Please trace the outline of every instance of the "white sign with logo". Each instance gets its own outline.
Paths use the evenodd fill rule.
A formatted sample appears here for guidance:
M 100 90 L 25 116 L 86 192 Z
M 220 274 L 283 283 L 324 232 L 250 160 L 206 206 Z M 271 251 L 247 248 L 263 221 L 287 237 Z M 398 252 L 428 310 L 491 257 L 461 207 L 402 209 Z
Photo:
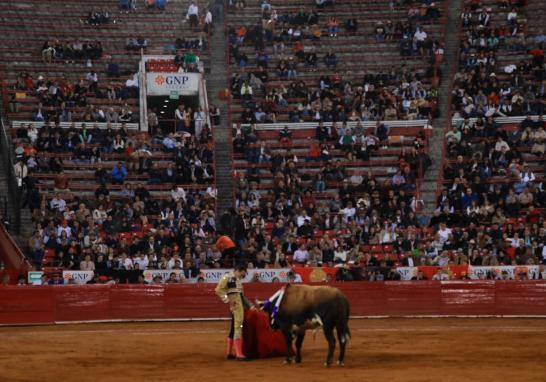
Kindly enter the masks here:
M 201 74 L 197 73 L 158 72 L 154 72 L 146 74 L 147 96 L 169 96 L 175 92 L 180 95 L 197 95 L 199 91 L 199 82 L 201 78 Z
M 418 274 L 418 267 L 397 267 L 396 270 L 400 276 L 400 280 L 408 281 L 410 280 Z
M 523 272 L 525 274 L 524 278 L 533 279 L 538 279 L 539 267 L 535 265 L 531 266 L 522 266 L 469 266 L 468 271 L 468 275 L 470 279 L 486 279 L 488 273 L 492 273 L 499 278 L 504 279 L 517 279 L 519 274 Z
M 178 281 L 185 278 L 184 273 L 182 270 L 144 270 L 143 275 L 145 282 L 150 283 L 152 282 L 154 277 L 159 276 L 161 277 L 161 282 L 164 282 L 169 279 L 171 274 L 175 273 Z M 191 280 L 187 280 L 190 281 L 191 283 Z
M 249 269 L 246 276 L 243 280 L 244 283 L 253 281 L 262 282 L 288 282 L 288 276 L 289 268 L 283 268 L 279 269 Z M 204 269 L 195 277 L 188 278 L 186 282 L 194 283 L 198 281 L 198 278 L 202 278 L 204 283 L 218 283 L 224 274 L 230 271 L 230 269 Z M 164 282 L 170 278 L 171 273 L 176 273 L 178 281 L 185 276 L 182 270 L 147 270 L 143 272 L 144 280 L 149 283 L 157 275 L 161 276 L 161 282 Z
M 64 283 L 67 284 L 69 283 L 69 280 L 73 280 L 74 283 L 79 284 L 85 284 L 92 279 L 94 275 L 94 271 L 63 271 L 63 275 Z

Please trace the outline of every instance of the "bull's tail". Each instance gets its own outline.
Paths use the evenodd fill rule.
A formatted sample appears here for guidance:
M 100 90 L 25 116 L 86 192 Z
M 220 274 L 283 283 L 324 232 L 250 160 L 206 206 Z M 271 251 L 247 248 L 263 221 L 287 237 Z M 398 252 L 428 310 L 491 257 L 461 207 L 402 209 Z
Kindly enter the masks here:
M 351 335 L 350 330 L 348 324 L 350 313 L 350 307 L 347 299 L 343 297 L 342 302 L 340 309 L 340 335 L 339 342 L 346 343 L 350 338 L 351 340 Z

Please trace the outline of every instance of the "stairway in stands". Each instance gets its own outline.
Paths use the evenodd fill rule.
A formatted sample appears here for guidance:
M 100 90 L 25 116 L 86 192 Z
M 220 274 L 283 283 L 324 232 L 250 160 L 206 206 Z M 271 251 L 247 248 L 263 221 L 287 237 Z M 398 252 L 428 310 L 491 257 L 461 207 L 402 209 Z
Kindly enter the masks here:
M 13 194 L 10 194 L 9 178 L 11 175 L 7 166 L 11 166 L 8 161 L 8 156 L 3 151 L 0 160 L 0 212 L 10 224 L 10 232 L 15 238 L 19 246 L 24 245 L 28 237 L 32 235 L 33 229 L 33 225 L 30 211 L 27 207 L 22 209 L 18 208 L 20 202 L 14 199 Z M 0 150 L 5 150 L 4 139 L 6 145 L 10 145 L 7 134 L 0 138 L 1 143 Z M 3 125 L 0 124 L 0 134 L 3 134 Z M 0 102 L 0 111 L 3 105 L 2 102 Z M 5 151 L 11 152 L 10 148 Z M 15 187 L 15 183 L 11 186 Z M 20 197 L 25 195 L 18 195 Z
M 445 40 L 444 59 L 441 68 L 441 81 L 439 89 L 439 97 L 440 113 L 439 117 L 433 120 L 433 134 L 429 142 L 429 154 L 432 160 L 432 164 L 425 174 L 421 190 L 422 198 L 425 204 L 425 214 L 431 215 L 436 207 L 436 201 L 438 180 L 440 176 L 444 145 L 445 126 L 451 115 L 449 104 L 450 100 L 451 82 L 457 68 L 458 62 L 458 52 L 460 40 L 460 16 L 462 8 L 462 0 L 450 0 L 448 8 L 448 13 Z
M 228 87 L 228 78 L 226 72 L 227 59 L 226 54 L 226 39 L 224 19 L 224 6 L 222 1 L 217 1 L 213 13 L 215 17 L 214 21 L 215 29 L 210 41 L 210 49 L 211 53 L 210 62 L 210 72 L 206 77 L 207 89 L 209 106 L 213 105 L 220 108 L 221 114 L 221 123 L 213 128 L 215 144 L 216 172 L 216 184 L 218 192 L 217 203 L 217 216 L 221 216 L 223 212 L 232 207 L 234 203 L 233 194 L 232 171 L 231 134 L 231 128 L 229 124 L 228 105 L 227 100 L 223 100 L 219 97 L 221 92 Z

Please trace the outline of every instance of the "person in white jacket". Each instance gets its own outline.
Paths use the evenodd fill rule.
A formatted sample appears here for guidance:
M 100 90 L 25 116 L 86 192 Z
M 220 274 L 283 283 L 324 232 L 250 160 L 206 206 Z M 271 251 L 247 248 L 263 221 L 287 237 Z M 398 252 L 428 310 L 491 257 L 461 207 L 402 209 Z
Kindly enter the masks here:
M 198 17 L 199 13 L 199 9 L 197 4 L 193 1 L 191 1 L 187 11 L 186 18 L 189 22 L 190 28 L 195 28 L 198 26 L 198 22 L 199 18 Z
M 14 166 L 14 174 L 16 178 L 18 187 L 23 187 L 24 184 L 28 175 L 28 168 L 24 161 L 20 160 Z
M 201 107 L 198 107 L 193 116 L 195 129 L 195 138 L 199 140 L 204 126 L 206 121 L 206 116 Z

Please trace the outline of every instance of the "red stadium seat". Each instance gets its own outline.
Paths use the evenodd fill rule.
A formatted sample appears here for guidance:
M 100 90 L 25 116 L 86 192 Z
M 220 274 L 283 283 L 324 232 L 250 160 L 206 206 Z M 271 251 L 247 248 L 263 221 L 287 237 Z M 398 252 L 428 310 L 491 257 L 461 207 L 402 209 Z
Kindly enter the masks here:
M 375 254 L 379 253 L 383 253 L 383 246 L 379 245 L 373 245 L 371 248 L 371 252 Z
M 393 252 L 393 245 L 387 244 L 389 245 L 383 245 L 383 252 L 388 253 Z

